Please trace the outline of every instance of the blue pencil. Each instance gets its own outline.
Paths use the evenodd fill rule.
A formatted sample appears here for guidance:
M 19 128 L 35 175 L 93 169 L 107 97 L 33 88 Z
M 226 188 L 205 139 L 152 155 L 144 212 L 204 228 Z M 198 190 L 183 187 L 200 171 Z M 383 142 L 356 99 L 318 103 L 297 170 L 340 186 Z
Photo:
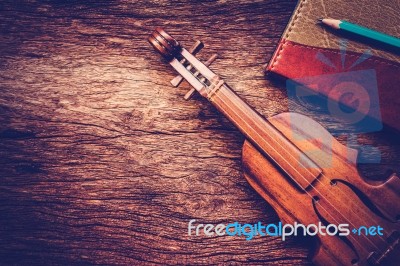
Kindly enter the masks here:
M 400 39 L 365 27 L 345 21 L 341 20 L 331 19 L 322 18 L 324 19 L 319 19 L 319 21 L 328 26 L 332 28 L 349 32 L 362 36 L 381 42 L 387 44 L 400 48 Z

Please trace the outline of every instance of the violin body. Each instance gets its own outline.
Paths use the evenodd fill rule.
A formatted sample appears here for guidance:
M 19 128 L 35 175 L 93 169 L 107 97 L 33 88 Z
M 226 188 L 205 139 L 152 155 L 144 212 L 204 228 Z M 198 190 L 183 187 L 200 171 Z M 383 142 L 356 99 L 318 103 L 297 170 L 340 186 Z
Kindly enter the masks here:
M 282 173 L 276 166 L 248 141 L 244 143 L 242 155 L 244 174 L 250 184 L 276 211 L 284 224 L 297 222 L 306 225 L 320 222 L 335 223 L 351 223 L 349 229 L 360 226 L 375 226 L 379 225 L 384 228 L 384 237 L 370 236 L 370 243 L 353 234 L 343 239 L 337 236 L 318 236 L 316 248 L 310 255 L 313 262 L 319 265 L 372 265 L 380 263 L 386 265 L 399 265 L 400 253 L 397 246 L 398 242 L 400 203 L 400 180 L 394 173 L 386 182 L 373 184 L 365 182 L 359 174 L 356 167 L 357 151 L 342 145 L 326 130 L 315 121 L 305 116 L 294 113 L 283 113 L 268 119 L 275 127 L 301 150 L 323 169 L 324 175 L 320 176 L 306 192 L 298 187 Z M 378 252 L 383 253 L 389 253 L 378 260 Z M 352 217 L 346 222 L 342 217 Z M 316 200 L 310 197 L 316 195 L 319 191 Z

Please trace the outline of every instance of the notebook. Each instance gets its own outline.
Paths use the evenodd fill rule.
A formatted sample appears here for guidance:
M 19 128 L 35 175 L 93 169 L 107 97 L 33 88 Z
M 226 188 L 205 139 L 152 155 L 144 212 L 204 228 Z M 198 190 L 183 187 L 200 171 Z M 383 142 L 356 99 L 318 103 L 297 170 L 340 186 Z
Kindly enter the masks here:
M 365 117 L 373 119 L 376 123 L 368 122 L 367 131 L 379 131 L 380 123 L 400 131 L 400 60 L 399 51 L 395 48 L 330 29 L 317 23 L 318 18 L 331 18 L 345 20 L 398 37 L 400 37 L 400 17 L 398 12 L 400 5 L 400 1 L 361 0 L 357 1 L 345 0 L 300 0 L 282 36 L 278 46 L 267 67 L 267 72 L 275 74 L 286 79 L 286 87 L 296 91 L 289 94 L 300 98 L 304 91 L 300 93 L 296 88 L 307 87 L 307 95 L 313 94 L 322 96 L 329 100 L 328 109 L 336 115 L 347 117 L 351 123 L 357 123 Z

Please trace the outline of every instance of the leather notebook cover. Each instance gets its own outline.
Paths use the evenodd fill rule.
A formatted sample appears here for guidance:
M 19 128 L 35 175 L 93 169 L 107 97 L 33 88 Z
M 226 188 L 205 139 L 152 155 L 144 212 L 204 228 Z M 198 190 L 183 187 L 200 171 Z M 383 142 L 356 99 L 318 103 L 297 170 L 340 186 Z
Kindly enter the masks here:
M 318 18 L 331 18 L 345 20 L 398 37 L 400 37 L 400 17 L 398 13 L 400 1 L 380 1 L 362 0 L 358 1 L 344 0 L 334 1 L 312 0 L 300 0 L 284 32 L 277 48 L 267 67 L 267 71 L 277 74 L 297 84 L 301 84 L 309 89 L 314 93 L 324 96 L 331 100 L 357 111 L 384 123 L 390 127 L 400 130 L 400 60 L 399 51 L 393 50 L 389 47 L 353 36 L 346 36 L 343 32 L 330 29 L 317 23 Z

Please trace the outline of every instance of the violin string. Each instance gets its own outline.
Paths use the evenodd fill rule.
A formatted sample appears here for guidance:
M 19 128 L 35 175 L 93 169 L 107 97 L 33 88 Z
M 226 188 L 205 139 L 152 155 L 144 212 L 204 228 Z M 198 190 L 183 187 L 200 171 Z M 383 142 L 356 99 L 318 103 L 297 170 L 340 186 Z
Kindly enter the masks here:
M 298 173 L 329 205 L 333 207 L 333 209 L 353 226 L 353 228 L 356 228 L 352 222 L 347 218 L 328 200 L 322 195 L 322 193 L 309 182 L 307 180 L 302 174 L 298 172 L 296 168 L 291 165 L 282 155 L 281 157 L 282 159 L 289 164 L 292 169 Z M 250 125 L 237 114 L 234 109 L 230 108 L 222 98 L 221 97 L 220 98 L 218 93 L 217 92 L 214 96 L 221 100 L 225 105 L 227 107 L 231 109 L 231 111 L 235 113 L 238 118 L 240 119 L 250 127 L 262 140 L 279 154 L 276 149 L 263 139 L 251 125 Z M 363 237 L 367 239 L 367 241 L 371 243 L 378 251 L 382 253 L 382 252 L 370 239 L 363 235 Z M 338 222 L 320 203 L 320 205 L 324 210 L 327 213 L 334 219 L 337 224 Z M 239 110 L 244 111 L 238 104 L 237 106 L 233 100 L 232 102 Z M 369 251 L 364 248 L 364 246 L 360 244 L 356 239 L 352 237 L 353 238 L 355 242 L 359 243 L 360 246 L 361 247 L 368 252 Z M 313 198 L 311 194 L 307 192 L 309 191 L 303 190 L 312 198 Z M 357 218 L 357 214 L 353 212 L 351 208 L 350 209 Z M 222 90 L 218 90 L 223 93 L 226 97 L 228 96 L 224 94 Z M 322 184 L 323 184 L 319 179 L 318 181 Z M 372 217 L 367 214 L 370 217 L 367 217 L 372 219 Z M 381 237 L 382 241 L 384 241 L 383 237 L 382 239 Z M 307 167 L 306 170 L 308 171 Z M 303 167 L 305 167 L 304 164 Z
M 353 223 L 348 219 L 328 200 L 311 184 L 313 183 L 308 182 L 306 178 L 278 152 L 277 151 L 274 147 L 264 140 L 252 126 L 248 124 L 245 120 L 241 120 L 248 125 L 261 139 L 263 141 L 278 153 L 285 162 L 289 164 L 289 166 L 299 174 L 319 195 L 326 200 L 327 203 L 333 207 L 337 212 L 340 215 L 346 220 L 354 227 L 355 227 Z M 228 108 L 229 107 L 221 97 L 218 97 L 218 93 L 215 93 L 215 97 L 219 98 Z M 368 238 L 366 238 L 369 242 L 379 250 L 379 248 Z M 320 204 L 320 205 L 326 212 L 328 214 L 337 222 L 335 218 L 327 212 L 325 208 Z M 232 101 L 233 104 L 243 112 L 243 111 L 239 105 L 236 105 L 234 101 Z M 308 168 L 307 168 L 299 162 L 306 170 L 308 173 L 312 174 L 309 170 Z M 241 116 L 238 116 L 234 109 L 230 108 L 237 116 L 237 117 L 241 119 Z M 313 199 L 315 198 L 310 194 L 304 189 L 305 192 Z M 328 177 L 321 172 L 320 175 L 324 176 L 329 180 L 330 180 Z M 319 182 L 323 185 L 326 185 L 323 183 L 317 178 L 317 182 Z M 350 209 L 357 218 L 357 215 L 350 207 Z M 288 155 L 295 159 L 293 155 L 290 154 Z M 265 133 L 269 135 L 268 131 L 264 131 Z M 330 190 L 328 187 L 328 192 L 329 190 L 331 194 L 333 194 Z M 164 36 L 160 36 L 164 39 L 165 39 Z M 371 218 L 367 213 L 368 218 Z M 358 241 L 357 240 L 353 238 L 356 242 Z M 384 241 L 383 237 L 381 239 Z M 278 145 L 280 145 L 279 142 Z M 363 247 L 362 244 L 361 247 Z
M 310 183 L 306 180 L 306 178 L 299 173 L 296 168 L 294 168 L 289 162 L 289 164 L 296 172 L 300 174 L 300 175 L 311 186 L 327 203 L 335 209 L 337 213 L 343 217 L 346 220 L 355 228 L 354 224 L 347 218 L 328 200 L 323 196 L 321 192 L 317 189 Z M 239 118 L 245 123 L 263 140 L 264 140 L 254 129 L 251 125 L 250 125 L 237 114 L 234 110 L 234 109 L 230 108 L 232 112 L 234 112 L 237 116 Z M 338 224 L 340 223 L 331 215 L 329 213 L 320 203 L 321 208 L 323 208 L 326 213 Z M 216 93 L 214 97 L 218 97 L 225 105 L 225 106 L 229 108 L 229 107 L 223 99 L 217 95 Z M 368 250 L 364 248 L 365 247 L 358 242 L 355 238 L 351 237 L 356 242 L 360 245 L 361 248 L 368 252 Z M 369 239 L 364 236 L 372 245 L 380 251 L 380 249 Z M 309 196 L 313 199 L 313 197 L 308 191 L 304 190 Z M 269 146 L 276 151 L 276 149 L 270 145 L 268 144 L 270 143 L 264 142 Z M 287 160 L 281 156 L 282 159 L 287 162 Z M 241 110 L 240 106 L 235 105 L 237 107 Z
M 281 157 L 282 159 L 289 164 L 289 166 L 299 174 L 316 192 L 331 206 L 336 210 L 338 214 L 344 218 L 346 220 L 355 228 L 354 224 L 347 218 L 328 200 L 310 183 L 307 180 L 295 167 L 289 163 L 288 162 L 282 155 Z M 370 239 L 363 235 L 367 240 L 369 242 L 377 249 L 382 253 L 380 250 Z M 219 98 L 227 107 L 229 107 L 222 98 L 215 94 L 214 98 L 215 97 Z M 335 218 L 331 215 L 327 211 L 322 205 L 320 205 L 325 211 L 328 214 L 334 219 L 336 223 L 338 223 Z M 252 130 L 254 130 L 255 129 L 244 120 L 242 118 L 242 121 L 248 125 Z M 352 238 L 353 238 L 355 242 L 359 243 L 362 248 L 368 252 L 355 238 L 351 237 Z M 263 141 L 266 141 L 256 132 L 258 131 L 254 131 Z M 269 146 L 276 151 L 276 149 L 271 146 L 268 142 L 265 142 Z M 233 102 L 239 109 L 239 110 L 243 111 L 240 106 L 237 105 Z M 310 194 L 305 190 L 304 191 L 313 199 L 312 195 Z M 231 110 L 240 118 L 241 118 L 232 108 Z M 311 173 L 307 168 L 303 165 L 308 172 Z M 321 181 L 317 179 L 317 181 L 324 185 Z M 356 217 L 357 217 L 357 214 L 356 214 L 350 209 Z M 322 175 L 326 177 L 327 176 L 322 173 L 320 174 Z M 204 85 L 208 87 L 207 83 Z M 370 218 L 371 218 L 368 214 L 366 215 Z M 381 237 L 382 241 L 384 241 L 383 237 L 382 239 Z M 191 66 L 195 68 L 193 65 Z M 288 155 L 292 156 L 291 154 Z M 276 153 L 279 154 L 281 153 Z

